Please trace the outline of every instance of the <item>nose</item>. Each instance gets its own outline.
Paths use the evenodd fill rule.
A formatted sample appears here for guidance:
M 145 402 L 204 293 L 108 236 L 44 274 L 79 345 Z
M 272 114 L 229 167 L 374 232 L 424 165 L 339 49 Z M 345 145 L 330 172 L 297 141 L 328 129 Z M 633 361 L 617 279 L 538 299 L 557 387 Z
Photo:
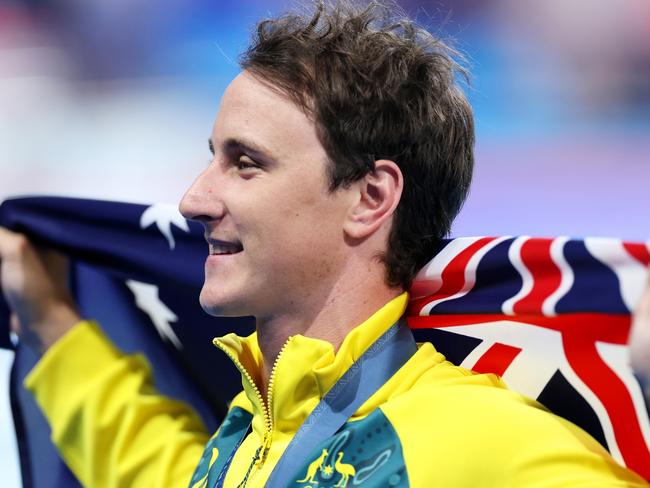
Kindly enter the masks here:
M 187 190 L 179 203 L 179 211 L 186 219 L 198 221 L 204 223 L 222 218 L 224 213 L 224 205 L 219 195 L 217 179 L 211 170 L 211 167 L 209 167 L 201 173 Z

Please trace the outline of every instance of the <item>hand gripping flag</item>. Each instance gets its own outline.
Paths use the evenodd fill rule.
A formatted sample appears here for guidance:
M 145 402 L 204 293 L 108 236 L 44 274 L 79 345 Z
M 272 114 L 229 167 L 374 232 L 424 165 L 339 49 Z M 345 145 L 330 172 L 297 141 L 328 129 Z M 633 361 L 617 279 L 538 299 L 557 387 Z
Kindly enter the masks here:
M 254 322 L 249 318 L 231 319 L 211 317 L 202 311 L 198 299 L 203 280 L 203 265 L 207 252 L 202 225 L 184 220 L 174 205 L 155 204 L 150 206 L 66 198 L 23 198 L 5 201 L 0 208 L 0 225 L 25 233 L 37 244 L 53 247 L 71 257 L 71 289 L 83 316 L 96 319 L 113 342 L 125 352 L 143 351 L 152 366 L 155 385 L 163 393 L 187 402 L 197 410 L 209 430 L 216 430 L 225 411 L 227 402 L 241 389 L 241 378 L 226 356 L 215 351 L 211 338 L 232 331 L 245 336 L 254 330 Z M 60 459 L 49 439 L 49 427 L 32 397 L 22 386 L 22 381 L 38 359 L 28 348 L 18 345 L 11 377 L 11 400 L 20 456 L 23 486 L 40 488 L 66 488 L 81 486 Z M 9 348 L 8 308 L 3 302 L 0 306 L 0 344 Z
M 511 388 L 539 400 L 553 411 L 581 426 L 607 447 L 617 460 L 650 480 L 650 421 L 640 388 L 628 365 L 626 344 L 630 325 L 630 314 L 642 290 L 650 254 L 647 244 L 625 243 L 615 239 L 544 239 L 525 237 L 456 238 L 443 243 L 433 259 L 419 273 L 413 285 L 407 320 L 419 341 L 429 340 L 451 361 L 474 370 L 500 374 Z M 251 318 L 223 319 L 207 316 L 198 305 L 206 249 L 201 226 L 183 219 L 174 206 L 157 204 L 151 206 L 65 198 L 24 198 L 8 200 L 0 208 L 0 224 L 28 234 L 35 242 L 53 247 L 71 257 L 71 286 L 84 316 L 97 318 L 107 335 L 125 352 L 144 351 L 152 363 L 156 385 L 164 393 L 192 404 L 211 430 L 217 426 L 228 400 L 241 388 L 239 376 L 225 357 L 212 349 L 211 337 L 232 331 L 245 335 L 254 329 Z M 65 487 L 79 486 L 49 442 L 47 425 L 30 396 L 22 387 L 22 379 L 37 360 L 31 353 L 18 346 L 12 377 L 12 406 L 19 443 L 24 486 Z M 0 344 L 10 348 L 6 305 L 0 304 Z

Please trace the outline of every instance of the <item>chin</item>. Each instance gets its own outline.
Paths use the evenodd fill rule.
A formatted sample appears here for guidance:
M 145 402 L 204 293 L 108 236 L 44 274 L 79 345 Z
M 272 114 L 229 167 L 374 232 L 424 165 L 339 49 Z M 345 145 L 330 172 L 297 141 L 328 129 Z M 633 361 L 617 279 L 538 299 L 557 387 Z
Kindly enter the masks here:
M 199 299 L 200 304 L 203 310 L 209 315 L 223 317 L 236 317 L 248 315 L 243 309 L 242 304 L 235 300 L 230 300 L 221 294 L 217 294 L 211 293 L 204 288 L 201 292 Z

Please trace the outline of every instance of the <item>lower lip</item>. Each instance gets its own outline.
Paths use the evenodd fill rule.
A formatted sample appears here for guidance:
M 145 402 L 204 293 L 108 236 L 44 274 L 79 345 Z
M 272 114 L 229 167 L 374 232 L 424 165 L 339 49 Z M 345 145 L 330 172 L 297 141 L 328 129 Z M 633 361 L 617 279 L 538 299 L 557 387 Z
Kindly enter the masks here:
M 206 263 L 210 263 L 211 262 L 215 263 L 225 261 L 223 260 L 231 259 L 241 253 L 239 251 L 238 253 L 224 254 L 213 254 L 209 255 L 206 259 Z

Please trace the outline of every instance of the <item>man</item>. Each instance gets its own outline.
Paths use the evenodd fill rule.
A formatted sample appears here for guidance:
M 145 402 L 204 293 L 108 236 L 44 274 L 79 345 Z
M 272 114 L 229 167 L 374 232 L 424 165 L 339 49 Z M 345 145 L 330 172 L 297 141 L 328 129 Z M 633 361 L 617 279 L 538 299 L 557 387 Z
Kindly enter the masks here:
M 47 267 L 24 237 L 3 230 L 0 234 L 3 289 L 14 311 L 22 339 L 45 354 L 26 382 L 52 423 L 52 436 L 70 467 L 86 486 L 318 486 L 647 486 L 639 477 L 617 465 L 599 444 L 575 426 L 546 412 L 538 403 L 511 392 L 494 375 L 478 375 L 449 364 L 429 343 L 417 347 L 400 319 L 409 300 L 405 291 L 437 242 L 448 230 L 466 195 L 472 171 L 473 124 L 469 105 L 454 81 L 459 69 L 447 47 L 408 21 L 391 19 L 377 4 L 361 10 L 342 3 L 305 17 L 294 15 L 260 23 L 254 43 L 242 60 L 243 71 L 226 90 L 210 140 L 213 160 L 183 197 L 180 207 L 185 217 L 202 222 L 209 248 L 200 300 L 204 310 L 217 316 L 255 315 L 258 332 L 247 339 L 228 335 L 214 341 L 241 370 L 244 391 L 235 397 L 222 427 L 210 440 L 194 414 L 182 405 L 155 394 L 145 361 L 117 352 L 94 324 L 81 320 L 56 275 L 57 263 Z

